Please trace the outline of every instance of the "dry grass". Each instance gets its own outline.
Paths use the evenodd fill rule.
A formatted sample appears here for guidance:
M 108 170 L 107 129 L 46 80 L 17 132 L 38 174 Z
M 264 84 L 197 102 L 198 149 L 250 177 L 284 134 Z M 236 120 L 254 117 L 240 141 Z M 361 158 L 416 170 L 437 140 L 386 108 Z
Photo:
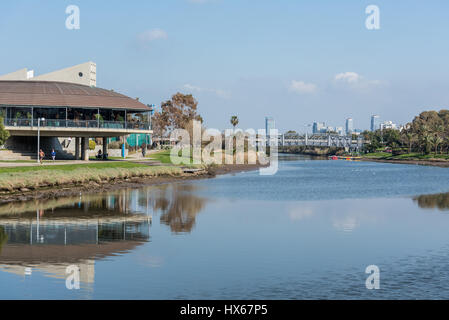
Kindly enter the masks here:
M 66 185 L 75 184 L 83 184 L 93 181 L 98 183 L 105 182 L 117 179 L 122 179 L 138 177 L 176 176 L 182 175 L 182 169 L 178 167 L 154 166 L 156 167 L 144 166 L 125 168 L 117 167 L 103 168 L 81 167 L 69 171 L 59 170 L 42 170 L 18 172 L 0 172 L 0 190 L 11 192 L 22 188 L 33 189 Z

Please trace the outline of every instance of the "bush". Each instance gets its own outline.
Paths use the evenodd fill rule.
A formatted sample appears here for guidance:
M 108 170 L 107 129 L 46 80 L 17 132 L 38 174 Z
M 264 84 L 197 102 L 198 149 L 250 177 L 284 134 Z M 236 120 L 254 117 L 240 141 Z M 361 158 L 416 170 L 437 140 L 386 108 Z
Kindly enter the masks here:
M 96 142 L 92 140 L 89 140 L 89 149 L 91 150 L 95 150 L 96 146 Z
M 120 149 L 121 145 L 120 147 L 120 142 L 116 141 L 112 141 L 114 142 L 109 143 L 108 148 L 111 149 Z
M 408 152 L 407 148 L 393 148 L 392 151 L 392 155 L 394 156 L 398 155 L 407 154 Z
M 4 118 L 0 116 L 0 146 L 3 146 L 6 142 L 6 141 L 10 136 L 10 135 L 9 131 L 6 130 L 3 124 L 4 120 Z

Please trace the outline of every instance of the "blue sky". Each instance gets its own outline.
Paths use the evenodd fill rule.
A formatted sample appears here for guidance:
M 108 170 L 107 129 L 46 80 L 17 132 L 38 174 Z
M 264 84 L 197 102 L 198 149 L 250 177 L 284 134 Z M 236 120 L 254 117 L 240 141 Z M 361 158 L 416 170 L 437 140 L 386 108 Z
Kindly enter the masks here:
M 352 117 L 356 128 L 368 129 L 371 114 L 379 114 L 383 120 L 406 123 L 422 110 L 449 108 L 449 2 L 445 0 L 423 1 L 404 0 L 382 1 L 240 0 L 66 1 L 22 1 L 0 2 L 0 35 L 2 46 L 0 53 L 0 74 L 27 67 L 40 74 L 91 60 L 97 63 L 97 83 L 99 87 L 116 90 L 149 104 L 159 104 L 176 92 L 192 93 L 199 100 L 199 109 L 208 127 L 227 128 L 232 115 L 239 115 L 241 128 L 264 128 L 264 116 L 273 116 L 280 130 L 304 130 L 304 125 L 315 121 L 325 121 L 328 125 L 343 126 L 345 118 Z M 80 30 L 65 29 L 66 7 L 71 4 L 79 6 L 81 14 Z M 367 30 L 365 8 L 372 3 L 380 8 L 380 30 Z

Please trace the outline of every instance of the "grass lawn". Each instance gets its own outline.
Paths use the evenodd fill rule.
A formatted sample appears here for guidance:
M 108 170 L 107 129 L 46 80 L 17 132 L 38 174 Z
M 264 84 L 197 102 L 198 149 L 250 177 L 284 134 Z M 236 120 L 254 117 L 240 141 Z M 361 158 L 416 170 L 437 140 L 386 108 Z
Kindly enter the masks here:
M 373 152 L 375 153 L 370 153 L 362 155 L 363 157 L 372 158 L 381 158 L 390 157 L 391 155 L 391 153 L 381 152 Z
M 390 160 L 449 160 L 449 155 L 447 154 L 436 154 L 430 153 L 432 154 L 411 153 L 399 155 L 394 155 L 394 156 L 390 153 L 381 152 L 378 152 L 374 153 L 370 153 L 363 155 L 362 156 L 362 157 L 369 158 L 381 159 Z
M 157 153 L 153 153 L 153 154 L 147 156 L 147 158 L 155 160 L 160 162 L 163 164 L 172 164 L 170 157 L 171 151 L 172 150 L 164 150 Z M 184 160 L 188 160 L 184 163 L 190 162 L 192 161 L 192 157 L 188 158 L 181 158 Z M 182 154 L 181 150 L 179 153 L 180 157 Z
M 74 164 L 51 166 L 38 166 L 24 167 L 0 168 L 0 190 L 9 191 L 13 191 L 22 188 L 29 188 L 33 189 L 43 187 L 59 186 L 70 184 L 83 184 L 93 181 L 98 183 L 118 179 L 137 177 L 180 176 L 184 172 L 180 167 L 174 166 L 150 166 L 143 164 L 128 162 L 104 162 L 102 163 L 80 164 Z
M 144 164 L 141 164 L 129 162 L 121 161 L 102 162 L 85 164 L 70 164 L 62 165 L 46 166 L 44 161 L 44 165 L 38 166 L 1 167 L 0 168 L 0 173 L 26 172 L 37 171 L 73 171 L 79 169 L 97 169 L 120 168 L 127 168 L 148 167 Z

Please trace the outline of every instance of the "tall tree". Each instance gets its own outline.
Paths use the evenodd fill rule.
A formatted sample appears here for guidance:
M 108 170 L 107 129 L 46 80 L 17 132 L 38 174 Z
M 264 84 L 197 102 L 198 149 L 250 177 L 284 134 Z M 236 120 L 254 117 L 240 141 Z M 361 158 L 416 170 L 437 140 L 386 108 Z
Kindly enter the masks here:
M 231 125 L 235 128 L 238 124 L 239 122 L 239 120 L 237 116 L 232 116 L 230 120 Z
M 191 121 L 196 120 L 202 122 L 204 121 L 197 111 L 198 101 L 190 94 L 186 95 L 181 93 L 176 93 L 171 99 L 166 101 L 161 104 L 161 112 L 156 112 L 153 116 L 153 129 L 158 137 L 164 137 L 169 132 L 175 129 L 186 129 Z
M 401 133 L 401 141 L 406 144 L 408 149 L 408 153 L 411 153 L 413 144 L 416 140 L 416 134 L 415 134 L 410 126 L 408 126 L 402 130 Z

